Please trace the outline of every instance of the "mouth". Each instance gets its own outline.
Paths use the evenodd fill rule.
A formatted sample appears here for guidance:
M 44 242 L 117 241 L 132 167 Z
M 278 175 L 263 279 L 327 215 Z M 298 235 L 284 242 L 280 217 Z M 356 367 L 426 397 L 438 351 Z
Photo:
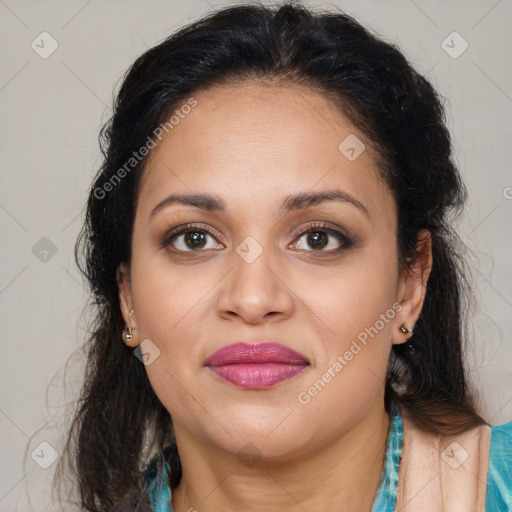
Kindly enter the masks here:
M 261 342 L 259 343 L 236 343 L 222 348 L 211 355 L 206 361 L 205 365 L 218 377 L 239 387 L 247 389 L 264 389 L 269 388 L 283 381 L 291 378 L 305 370 L 310 364 L 309 360 L 303 355 L 293 350 L 273 342 Z

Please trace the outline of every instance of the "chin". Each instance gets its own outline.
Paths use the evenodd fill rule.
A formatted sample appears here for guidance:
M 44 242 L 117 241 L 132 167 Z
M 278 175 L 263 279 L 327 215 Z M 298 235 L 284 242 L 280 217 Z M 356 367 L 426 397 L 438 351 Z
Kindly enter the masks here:
M 298 433 L 285 432 L 281 435 L 268 434 L 260 432 L 255 435 L 253 429 L 245 435 L 242 432 L 232 439 L 226 440 L 227 444 L 224 449 L 249 466 L 264 463 L 283 463 L 303 454 L 307 451 L 307 441 L 298 437 Z
M 260 461 L 282 462 L 305 453 L 310 450 L 313 433 L 300 427 L 295 412 L 289 411 L 277 415 L 271 413 L 265 416 L 260 416 L 262 412 L 260 409 L 257 413 L 244 415 L 241 420 L 240 415 L 234 416 L 232 421 L 228 420 L 229 416 L 224 416 L 230 426 L 228 430 L 232 437 L 222 430 L 222 438 L 218 438 L 219 431 L 216 429 L 215 444 L 221 448 L 235 455 L 239 458 Z

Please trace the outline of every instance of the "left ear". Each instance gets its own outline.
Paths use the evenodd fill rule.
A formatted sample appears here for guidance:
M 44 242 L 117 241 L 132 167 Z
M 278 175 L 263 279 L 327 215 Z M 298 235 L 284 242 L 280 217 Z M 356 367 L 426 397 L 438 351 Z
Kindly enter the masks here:
M 400 327 L 403 323 L 407 329 L 412 330 L 417 321 L 422 309 L 427 289 L 427 284 L 431 271 L 433 262 L 432 253 L 432 244 L 431 233 L 427 230 L 421 230 L 418 235 L 416 247 L 417 251 L 417 256 L 414 261 L 407 265 L 404 275 L 401 275 L 398 295 L 402 308 L 398 311 L 396 316 L 392 340 L 394 344 L 398 344 L 405 343 L 411 335 L 400 332 Z
M 126 326 L 131 327 L 135 331 L 132 340 L 124 342 L 131 347 L 136 347 L 139 343 L 139 337 L 137 334 L 137 325 L 135 315 L 131 313 L 133 306 L 133 301 L 131 289 L 131 284 L 130 269 L 128 265 L 123 263 L 117 268 L 116 279 L 118 286 L 118 292 L 120 307 Z

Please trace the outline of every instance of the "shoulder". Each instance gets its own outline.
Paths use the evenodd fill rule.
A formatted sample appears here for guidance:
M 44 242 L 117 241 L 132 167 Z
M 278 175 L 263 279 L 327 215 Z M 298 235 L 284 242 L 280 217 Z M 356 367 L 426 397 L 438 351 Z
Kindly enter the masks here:
M 512 421 L 499 425 L 490 426 L 491 432 L 491 439 L 487 485 L 486 512 L 492 512 L 502 510 L 512 510 Z

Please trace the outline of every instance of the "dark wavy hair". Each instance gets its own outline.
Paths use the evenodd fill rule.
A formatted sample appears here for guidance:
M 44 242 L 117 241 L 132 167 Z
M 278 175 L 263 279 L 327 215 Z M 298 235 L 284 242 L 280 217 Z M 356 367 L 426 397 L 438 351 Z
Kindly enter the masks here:
M 122 340 L 124 321 L 120 309 L 116 271 L 122 262 L 130 263 L 131 238 L 140 180 L 147 156 L 111 188 L 112 179 L 169 114 L 192 95 L 213 86 L 253 81 L 303 84 L 325 95 L 368 139 L 376 149 L 378 167 L 384 183 L 393 192 L 398 212 L 398 259 L 402 272 L 416 259 L 419 231 L 425 229 L 431 232 L 433 263 L 422 311 L 414 330 L 414 350 L 407 344 L 392 346 L 385 392 L 385 407 L 389 413 L 393 402 L 406 409 L 418 427 L 434 433 L 455 434 L 486 422 L 478 415 L 465 372 L 464 345 L 467 335 L 464 323 L 471 302 L 464 253 L 465 248 L 451 226 L 452 214 L 461 212 L 467 192 L 452 157 L 452 146 L 441 98 L 426 78 L 414 70 L 397 46 L 373 34 L 348 15 L 338 12 L 314 11 L 294 2 L 272 7 L 255 4 L 241 4 L 213 12 L 179 30 L 140 56 L 127 71 L 114 103 L 114 113 L 99 134 L 104 161 L 93 182 L 88 199 L 85 221 L 75 246 L 75 258 L 91 289 L 96 317 L 85 347 L 87 358 L 85 379 L 57 475 L 66 467 L 77 480 L 82 509 L 98 512 L 120 510 L 129 492 L 144 495 L 140 474 L 152 451 L 169 455 L 172 470 L 169 483 L 173 490 L 182 478 L 170 415 L 153 392 L 144 367 Z

